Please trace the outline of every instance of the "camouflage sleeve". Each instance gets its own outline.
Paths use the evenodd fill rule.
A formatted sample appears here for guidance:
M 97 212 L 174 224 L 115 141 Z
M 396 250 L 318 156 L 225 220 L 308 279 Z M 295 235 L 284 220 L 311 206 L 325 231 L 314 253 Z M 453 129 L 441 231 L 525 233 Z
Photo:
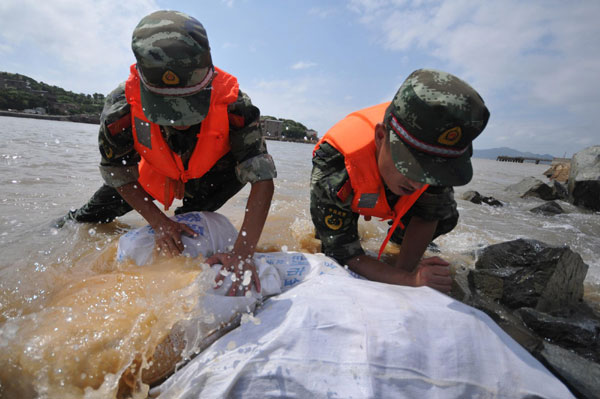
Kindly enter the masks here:
M 458 217 L 457 205 L 454 196 L 454 191 L 452 187 L 446 186 L 430 186 L 419 198 L 415 203 L 411 209 L 411 213 L 415 214 L 425 220 L 439 220 L 437 221 Z
M 112 187 L 119 187 L 125 184 L 137 181 L 138 177 L 138 170 L 137 165 L 140 159 L 139 154 L 135 151 L 131 122 L 130 108 L 125 97 L 124 82 L 107 96 L 101 116 L 98 143 L 101 156 L 100 169 L 101 174 L 106 184 Z
M 454 192 L 452 187 L 446 186 L 429 186 L 428 188 L 402 218 L 401 220 L 404 225 L 408 226 L 412 217 L 416 215 L 425 220 L 432 221 L 438 221 L 432 239 L 432 241 L 441 235 L 445 234 L 453 230 L 457 224 L 459 215 L 457 209 L 457 205 L 454 199 Z M 403 240 L 405 230 L 398 228 L 391 237 L 391 241 L 400 244 Z
M 259 122 L 260 116 L 260 112 L 258 108 L 253 105 L 249 97 L 240 90 L 237 101 L 228 106 L 230 129 L 230 140 L 231 152 L 237 162 L 236 171 L 236 175 L 239 181 L 243 183 L 251 183 L 263 180 L 269 180 L 275 178 L 277 174 L 274 162 L 271 156 L 267 153 L 266 143 L 263 137 Z
M 324 143 L 316 152 L 313 158 L 313 167 L 311 176 L 310 199 L 310 209 L 312 220 L 315 226 L 317 238 L 321 240 L 323 253 L 333 258 L 343 265 L 349 258 L 364 254 L 358 235 L 358 215 L 351 210 L 352 195 L 343 202 L 337 195 L 338 192 L 348 179 L 348 174 L 345 168 L 344 159 L 342 155 L 328 144 Z

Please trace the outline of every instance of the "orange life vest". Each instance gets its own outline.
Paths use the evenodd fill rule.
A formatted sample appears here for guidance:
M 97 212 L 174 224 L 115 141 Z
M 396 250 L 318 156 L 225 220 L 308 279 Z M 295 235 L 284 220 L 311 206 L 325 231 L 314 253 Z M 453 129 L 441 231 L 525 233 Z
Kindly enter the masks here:
M 394 221 L 380 249 L 378 260 L 397 226 L 405 228 L 400 220 L 428 187 L 427 185 L 411 194 L 400 198 L 392 209 L 386 199 L 384 184 L 378 168 L 376 157 L 376 149 L 374 133 L 376 124 L 383 121 L 385 111 L 390 103 L 387 102 L 351 113 L 332 127 L 320 140 L 315 147 L 315 152 L 323 142 L 329 143 L 345 157 L 345 164 L 349 177 L 349 184 L 354 195 L 351 206 L 353 212 L 364 215 L 367 220 L 374 216 L 384 220 L 393 219 Z M 337 195 L 340 195 L 346 189 L 345 184 Z
M 227 106 L 237 100 L 239 88 L 237 80 L 234 76 L 215 67 L 217 73 L 212 82 L 211 100 L 208 114 L 202 122 L 200 130 L 197 135 L 197 142 L 190 158 L 186 169 L 179 155 L 173 152 L 163 138 L 160 126 L 149 121 L 144 114 L 141 104 L 139 76 L 135 64 L 130 67 L 130 75 L 126 83 L 125 93 L 127 101 L 131 108 L 132 128 L 134 140 L 134 147 L 141 157 L 139 165 L 139 182 L 145 190 L 154 198 L 164 204 L 165 210 L 169 208 L 174 198 L 183 199 L 184 185 L 188 180 L 201 177 L 212 168 L 216 162 L 230 150 L 229 137 L 229 122 Z M 140 137 L 138 130 L 138 124 L 146 124 L 150 126 L 150 132 L 149 137 Z

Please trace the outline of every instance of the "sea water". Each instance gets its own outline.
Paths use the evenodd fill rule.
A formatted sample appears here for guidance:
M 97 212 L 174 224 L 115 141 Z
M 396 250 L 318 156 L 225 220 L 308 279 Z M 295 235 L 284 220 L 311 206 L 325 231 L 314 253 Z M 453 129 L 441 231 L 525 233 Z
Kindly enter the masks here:
M 67 223 L 62 229 L 52 228 L 51 221 L 84 204 L 102 182 L 98 169 L 97 125 L 5 117 L 0 118 L 0 398 L 4 388 L 28 397 L 34 392 L 51 397 L 118 397 L 119 382 L 136 361 L 136 355 L 151 352 L 178 320 L 186 317 L 210 285 L 209 279 L 204 278 L 200 261 L 187 259 L 160 260 L 152 267 L 141 270 L 130 264 L 120 264 L 115 260 L 116 245 L 121 234 L 147 223 L 134 211 L 110 224 L 100 225 Z M 460 217 L 458 225 L 452 232 L 436 240 L 440 252 L 435 254 L 449 260 L 456 270 L 473 267 L 476 250 L 488 245 L 519 238 L 532 238 L 554 245 L 567 245 L 581 256 L 589 268 L 585 283 L 586 298 L 596 306 L 600 297 L 600 214 L 579 209 L 563 201 L 558 201 L 567 213 L 553 216 L 542 216 L 528 211 L 544 202 L 535 198 L 522 198 L 505 188 L 531 175 L 545 181 L 543 174 L 548 165 L 506 163 L 473 158 L 474 178 L 468 185 L 455 188 Z M 309 210 L 309 190 L 312 144 L 267 141 L 267 146 L 275 161 L 278 172 L 272 205 L 259 245 L 261 251 L 298 251 L 315 253 L 321 249 L 315 237 Z M 359 230 L 365 249 L 375 255 L 387 231 L 387 224 L 379 221 L 364 222 L 361 218 Z M 247 186 L 220 210 L 239 228 L 243 219 L 249 190 Z M 468 189 L 503 201 L 504 207 L 476 205 L 459 198 Z M 388 257 L 399 249 L 388 244 Z

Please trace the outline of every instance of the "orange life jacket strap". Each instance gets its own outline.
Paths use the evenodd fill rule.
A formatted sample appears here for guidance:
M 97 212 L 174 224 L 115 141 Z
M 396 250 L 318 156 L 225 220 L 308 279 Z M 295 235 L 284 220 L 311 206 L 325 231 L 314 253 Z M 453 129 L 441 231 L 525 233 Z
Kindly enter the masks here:
M 401 223 L 401 219 L 408 211 L 414 204 L 421 195 L 430 185 L 426 184 L 420 189 L 410 195 L 403 196 L 399 199 L 394 207 L 394 210 L 396 215 L 393 223 L 389 231 L 380 248 L 378 255 L 377 260 L 380 260 L 382 254 L 386 246 L 395 230 L 399 225 L 403 230 L 406 227 Z
M 165 177 L 164 194 L 165 201 L 164 204 L 164 210 L 167 211 L 171 205 L 174 198 L 178 199 L 182 199 L 184 195 L 185 189 L 185 183 L 180 180 L 176 180 L 167 176 Z M 173 191 L 174 195 L 171 195 L 171 191 Z

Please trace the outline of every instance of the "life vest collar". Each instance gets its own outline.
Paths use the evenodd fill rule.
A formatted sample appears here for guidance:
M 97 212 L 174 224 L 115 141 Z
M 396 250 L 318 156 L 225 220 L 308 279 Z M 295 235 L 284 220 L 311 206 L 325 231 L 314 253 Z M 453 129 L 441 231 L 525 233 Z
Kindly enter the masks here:
M 217 161 L 230 151 L 229 136 L 229 118 L 227 106 L 237 100 L 239 89 L 237 78 L 215 67 L 218 73 L 213 77 L 211 100 L 209 110 L 198 131 L 196 144 L 193 150 L 186 168 L 180 156 L 170 149 L 163 136 L 160 126 L 151 122 L 146 118 L 141 103 L 139 75 L 134 63 L 130 69 L 131 73 L 126 85 L 125 91 L 127 101 L 130 105 L 134 143 L 134 147 L 142 158 L 138 166 L 139 172 L 139 181 L 143 188 L 154 198 L 165 205 L 165 211 L 169 208 L 174 198 L 183 198 L 185 183 L 191 179 L 200 178 L 213 167 Z

